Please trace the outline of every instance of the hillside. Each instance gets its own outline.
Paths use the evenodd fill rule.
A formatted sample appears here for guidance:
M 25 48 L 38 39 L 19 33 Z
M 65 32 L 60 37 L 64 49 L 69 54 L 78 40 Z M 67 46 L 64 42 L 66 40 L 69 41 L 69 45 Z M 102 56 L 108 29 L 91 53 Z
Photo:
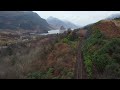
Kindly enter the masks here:
M 78 40 L 78 35 L 75 34 L 75 32 L 71 31 L 68 32 L 63 34 L 55 35 L 40 36 L 35 38 L 36 39 L 31 39 L 24 42 L 21 41 L 21 42 L 16 43 L 16 42 L 9 45 L 8 44 L 3 47 L 0 44 L 0 61 L 1 59 L 0 66 L 0 78 L 3 79 L 73 79 L 74 77 L 74 69 L 76 61 L 76 57 Z M 13 41 L 16 38 L 19 38 L 19 36 L 17 37 L 17 35 L 11 35 L 11 39 L 10 36 L 7 32 L 7 36 L 5 33 L 0 36 L 4 38 L 6 37 L 6 43 L 8 39 Z
M 68 29 L 69 28 L 70 28 L 74 29 L 79 27 L 74 24 L 68 21 L 64 21 L 57 18 L 52 17 L 48 17 L 50 18 L 47 18 L 47 21 L 52 27 L 56 29 L 60 29 L 61 26 L 63 26 Z
M 5 29 L 14 30 L 18 30 L 22 29 L 23 30 L 34 30 L 32 31 L 36 30 L 41 32 L 39 33 L 43 33 L 46 32 L 51 29 L 51 28 L 47 22 L 46 21 L 46 20 L 41 18 L 38 14 L 31 11 L 0 11 L 0 29 L 5 30 Z
M 113 79 L 120 78 L 120 51 L 120 28 L 115 24 L 116 20 L 102 20 L 98 22 L 87 27 L 88 29 L 87 33 L 87 37 L 84 43 L 83 49 L 84 57 L 84 61 L 87 71 L 89 78 L 91 78 L 96 79 L 94 78 L 101 79 Z

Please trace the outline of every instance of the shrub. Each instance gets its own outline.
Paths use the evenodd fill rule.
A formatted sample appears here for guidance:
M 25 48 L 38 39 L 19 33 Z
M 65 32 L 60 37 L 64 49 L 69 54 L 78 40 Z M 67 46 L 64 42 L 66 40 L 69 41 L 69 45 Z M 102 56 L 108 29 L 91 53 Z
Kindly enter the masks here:
M 42 79 L 44 77 L 44 73 L 39 71 L 40 72 L 33 72 L 28 74 L 27 78 L 32 79 Z
M 110 60 L 108 55 L 106 54 L 104 54 L 100 55 L 102 54 L 98 55 L 100 54 L 95 54 L 93 57 L 93 61 L 96 63 L 94 64 L 98 67 L 96 67 L 99 72 L 103 72 L 106 66 L 109 62 Z
M 75 33 L 74 31 L 70 33 L 67 37 L 70 41 L 73 41 L 77 39 L 76 31 Z
M 112 57 L 114 58 L 112 59 L 116 59 L 115 60 L 119 65 L 120 63 L 120 53 L 113 53 Z
M 46 75 L 46 79 L 49 79 L 53 77 L 52 75 L 54 70 L 54 68 L 49 68 L 48 71 L 47 70 L 45 77 Z
M 89 78 L 92 78 L 93 68 L 93 66 L 92 61 L 90 56 L 86 56 L 85 59 L 84 64 L 85 62 L 85 65 L 88 75 Z
M 53 68 L 49 68 L 48 71 L 43 71 L 33 72 L 28 74 L 27 78 L 32 79 L 52 79 L 53 75 L 52 77 L 52 74 L 54 70 Z
M 73 72 L 69 72 L 68 71 L 67 76 L 69 79 L 73 79 L 74 77 L 74 73 Z
M 17 55 L 13 55 L 11 60 L 11 64 L 14 65 L 16 64 L 16 62 L 18 59 Z
M 67 38 L 63 38 L 62 41 L 63 43 L 67 43 L 68 45 L 69 41 Z
M 117 63 L 114 63 L 107 65 L 104 72 L 103 76 L 106 78 L 111 79 L 115 79 L 120 78 L 120 65 Z

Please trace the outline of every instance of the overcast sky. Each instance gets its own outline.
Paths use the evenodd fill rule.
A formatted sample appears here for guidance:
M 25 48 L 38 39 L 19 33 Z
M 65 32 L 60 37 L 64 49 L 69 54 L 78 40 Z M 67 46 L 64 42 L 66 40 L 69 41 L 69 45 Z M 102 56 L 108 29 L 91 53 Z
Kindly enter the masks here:
M 72 22 L 79 25 L 83 26 L 88 24 L 93 23 L 100 20 L 105 18 L 111 15 L 112 14 L 120 13 L 120 11 L 33 11 L 39 14 L 42 18 L 46 19 L 50 16 L 52 16 L 60 19 L 64 19 Z

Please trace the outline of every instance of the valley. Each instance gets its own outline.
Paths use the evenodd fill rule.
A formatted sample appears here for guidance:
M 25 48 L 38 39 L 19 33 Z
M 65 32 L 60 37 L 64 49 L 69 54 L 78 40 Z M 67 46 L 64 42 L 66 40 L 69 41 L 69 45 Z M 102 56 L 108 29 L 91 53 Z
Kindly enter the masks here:
M 18 11 L 19 12 L 15 11 L 10 12 L 8 11 L 2 12 L 1 10 L 0 15 L 0 79 L 120 79 L 120 22 L 120 16 L 116 18 L 109 17 L 108 19 L 103 19 L 94 23 L 88 25 L 83 27 L 78 28 L 78 27 L 72 24 L 66 25 L 64 21 L 64 23 L 58 19 L 52 17 L 52 21 L 50 17 L 49 20 L 49 24 L 47 20 L 43 19 L 40 17 L 35 13 L 27 11 L 26 12 Z M 55 25 L 49 25 L 50 22 Z M 54 22 L 55 19 L 57 23 Z M 74 30 L 72 27 L 75 27 Z M 71 26 L 70 28 L 69 25 Z

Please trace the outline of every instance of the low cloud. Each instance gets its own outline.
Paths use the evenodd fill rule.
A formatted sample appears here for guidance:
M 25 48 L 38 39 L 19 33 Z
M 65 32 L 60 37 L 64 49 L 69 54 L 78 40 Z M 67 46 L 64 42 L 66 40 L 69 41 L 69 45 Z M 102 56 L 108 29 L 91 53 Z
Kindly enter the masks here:
M 37 13 L 38 13 L 41 17 L 46 19 L 50 16 L 51 16 L 61 19 L 67 20 L 79 25 L 83 26 L 88 24 L 93 23 L 100 20 L 105 18 L 111 15 L 111 14 L 120 13 L 120 11 L 33 11 Z

